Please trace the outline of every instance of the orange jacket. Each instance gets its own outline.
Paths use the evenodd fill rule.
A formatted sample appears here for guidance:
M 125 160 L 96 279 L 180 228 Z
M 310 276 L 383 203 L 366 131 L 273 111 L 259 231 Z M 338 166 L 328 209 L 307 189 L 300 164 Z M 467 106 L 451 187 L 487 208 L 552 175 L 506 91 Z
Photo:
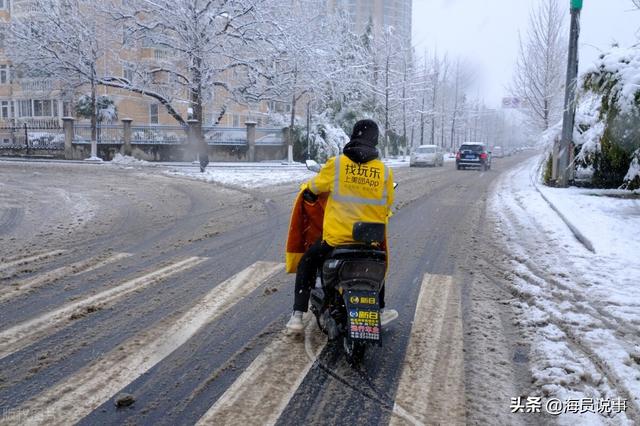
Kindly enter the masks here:
M 318 200 L 312 203 L 305 200 L 302 195 L 303 189 L 298 193 L 292 210 L 289 229 L 287 238 L 285 254 L 286 273 L 296 273 L 299 261 L 310 245 L 322 238 L 323 232 L 323 225 L 324 215 L 329 193 L 322 193 L 318 195 Z M 379 248 L 387 252 L 387 267 L 388 265 L 388 249 L 386 239 Z
M 324 213 L 328 195 L 327 193 L 320 194 L 317 201 L 312 203 L 303 199 L 301 190 L 295 201 L 291 216 L 289 230 L 286 245 L 285 261 L 287 273 L 295 273 L 300 259 L 312 243 L 314 243 L 322 237 Z

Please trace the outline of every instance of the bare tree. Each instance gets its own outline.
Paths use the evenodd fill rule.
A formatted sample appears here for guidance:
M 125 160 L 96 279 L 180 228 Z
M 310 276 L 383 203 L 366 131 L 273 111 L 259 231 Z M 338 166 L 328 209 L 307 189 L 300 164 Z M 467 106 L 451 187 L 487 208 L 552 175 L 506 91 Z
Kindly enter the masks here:
M 97 3 L 77 0 L 34 0 L 28 13 L 15 17 L 11 22 L 7 54 L 16 68 L 26 75 L 48 78 L 61 89 L 77 90 L 88 86 L 90 90 L 91 106 L 91 157 L 97 157 L 97 88 L 108 72 L 102 64 L 107 60 L 113 41 L 110 36 L 113 32 L 105 24 L 104 16 L 97 7 Z
M 186 0 L 177 2 L 173 0 L 131 0 L 126 7 L 112 8 L 111 17 L 126 29 L 139 48 L 149 48 L 162 53 L 152 62 L 135 64 L 130 75 L 106 77 L 99 82 L 104 85 L 123 89 L 151 97 L 166 107 L 169 114 L 179 123 L 184 124 L 190 119 L 198 120 L 196 132 L 199 152 L 207 150 L 201 127 L 210 116 L 212 124 L 217 124 L 223 117 L 231 101 L 239 102 L 258 99 L 261 79 L 266 78 L 264 63 L 271 45 L 267 40 L 272 27 L 268 20 L 268 8 L 261 9 L 263 0 L 232 0 L 224 1 Z M 185 104 L 189 106 L 185 112 L 177 107 Z M 208 107 L 214 109 L 209 115 L 204 110 Z M 127 50 L 123 49 L 122 53 L 126 58 Z
M 419 129 L 420 137 L 419 135 L 420 145 L 424 145 L 425 135 L 425 126 L 427 115 L 431 115 L 433 118 L 433 101 L 431 107 L 431 111 L 427 111 L 427 98 L 431 92 L 431 100 L 435 101 L 435 86 L 432 82 L 436 72 L 435 67 L 432 71 L 427 54 L 425 51 L 423 68 L 422 68 L 421 73 L 416 79 L 419 83 L 419 88 L 416 88 L 416 93 L 420 100 L 420 106 L 417 112 L 419 119 Z
M 511 88 L 511 94 L 524 102 L 531 124 L 536 130 L 546 130 L 556 121 L 560 118 L 562 110 L 564 72 L 566 68 L 567 50 L 567 44 L 562 11 L 557 0 L 544 0 L 537 9 L 533 10 L 530 16 L 528 29 L 524 38 L 520 36 L 520 47 L 514 76 Z
M 431 99 L 431 116 L 430 139 L 430 144 L 435 144 L 436 113 L 436 108 L 437 98 L 439 94 L 438 88 L 440 81 L 441 64 L 436 52 L 434 54 L 433 61 L 433 69 L 431 81 L 432 87 L 433 87 Z
M 273 39 L 278 51 L 271 59 L 271 68 L 275 70 L 274 77 L 270 82 L 269 97 L 290 104 L 288 156 L 289 163 L 293 160 L 293 133 L 298 102 L 304 97 L 312 97 L 322 102 L 332 92 L 339 91 L 341 77 L 336 65 L 340 60 L 340 44 L 339 15 L 326 16 L 326 5 L 316 0 L 300 0 L 292 4 L 280 4 L 274 7 L 275 14 L 280 16 L 279 23 L 280 33 Z
M 398 108 L 404 103 L 403 88 L 404 73 L 403 69 L 408 53 L 402 40 L 396 35 L 394 27 L 387 27 L 383 32 L 373 39 L 372 47 L 375 54 L 373 67 L 374 71 L 373 80 L 364 82 L 370 93 L 374 107 L 374 114 L 383 125 L 383 137 L 381 148 L 383 155 L 387 157 L 392 132 L 397 133 L 401 123 L 396 119 L 399 112 Z

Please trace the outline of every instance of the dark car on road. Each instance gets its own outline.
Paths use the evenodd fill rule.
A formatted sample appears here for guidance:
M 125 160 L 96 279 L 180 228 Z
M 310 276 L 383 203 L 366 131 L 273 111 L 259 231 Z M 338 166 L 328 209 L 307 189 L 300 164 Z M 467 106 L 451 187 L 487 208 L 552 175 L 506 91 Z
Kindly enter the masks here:
M 459 170 L 466 168 L 476 167 L 482 170 L 489 170 L 491 167 L 491 153 L 488 149 L 486 144 L 475 142 L 465 142 L 460 147 L 456 155 L 456 168 Z

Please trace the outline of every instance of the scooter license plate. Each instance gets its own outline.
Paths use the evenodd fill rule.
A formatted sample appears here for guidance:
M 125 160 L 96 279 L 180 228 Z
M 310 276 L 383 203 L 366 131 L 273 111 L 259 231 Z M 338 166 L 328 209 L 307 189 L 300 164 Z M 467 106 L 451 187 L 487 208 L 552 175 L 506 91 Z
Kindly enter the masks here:
M 344 296 L 348 319 L 348 325 L 349 337 L 352 339 L 361 340 L 380 341 L 381 330 L 380 321 L 379 296 L 377 291 L 347 290 Z

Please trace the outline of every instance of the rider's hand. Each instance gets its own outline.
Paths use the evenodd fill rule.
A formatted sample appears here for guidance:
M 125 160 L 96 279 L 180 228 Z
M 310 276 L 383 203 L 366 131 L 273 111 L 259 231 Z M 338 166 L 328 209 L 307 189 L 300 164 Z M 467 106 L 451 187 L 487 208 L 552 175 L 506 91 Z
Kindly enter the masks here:
M 308 202 L 313 203 L 315 203 L 318 199 L 318 195 L 314 194 L 311 190 L 307 189 L 306 188 L 303 192 L 303 199 Z

